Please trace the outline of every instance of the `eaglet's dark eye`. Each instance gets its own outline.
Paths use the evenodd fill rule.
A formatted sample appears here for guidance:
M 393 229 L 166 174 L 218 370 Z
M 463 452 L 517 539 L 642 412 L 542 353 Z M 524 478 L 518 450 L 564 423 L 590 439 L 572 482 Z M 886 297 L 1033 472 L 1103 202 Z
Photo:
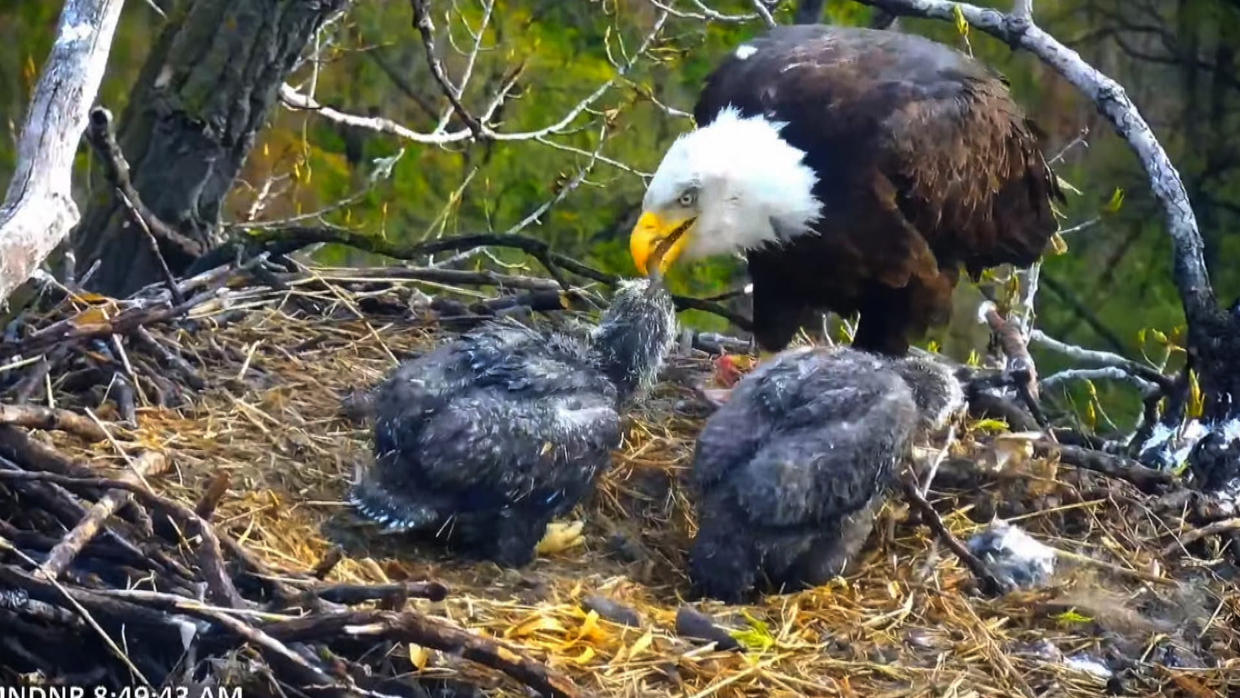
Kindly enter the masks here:
M 688 190 L 681 194 L 678 200 L 679 205 L 686 207 L 692 206 L 696 200 L 696 191 L 692 190 Z

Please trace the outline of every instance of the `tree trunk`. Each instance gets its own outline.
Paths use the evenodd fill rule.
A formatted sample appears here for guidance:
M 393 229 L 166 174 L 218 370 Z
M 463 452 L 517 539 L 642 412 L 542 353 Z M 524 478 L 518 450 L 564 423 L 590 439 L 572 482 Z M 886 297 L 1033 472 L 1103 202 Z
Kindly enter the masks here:
M 346 5 L 349 0 L 195 0 L 175 14 L 153 48 L 130 95 L 117 138 L 131 168 L 132 181 L 144 203 L 159 219 L 208 248 L 216 241 L 222 203 L 277 98 L 280 87 L 307 44 L 327 19 Z M 122 296 L 161 278 L 158 262 L 141 230 L 134 226 L 109 186 L 100 184 L 74 237 L 80 275 L 98 260 L 100 266 L 88 284 L 101 292 Z M 193 261 L 171 249 L 162 250 L 174 274 Z
M 17 147 L 17 165 L 0 212 L 0 306 L 14 289 L 25 282 L 77 221 L 78 210 L 71 197 L 70 178 L 73 160 L 102 76 L 122 4 L 122 0 L 70 0 L 64 6 L 54 43 L 29 106 Z

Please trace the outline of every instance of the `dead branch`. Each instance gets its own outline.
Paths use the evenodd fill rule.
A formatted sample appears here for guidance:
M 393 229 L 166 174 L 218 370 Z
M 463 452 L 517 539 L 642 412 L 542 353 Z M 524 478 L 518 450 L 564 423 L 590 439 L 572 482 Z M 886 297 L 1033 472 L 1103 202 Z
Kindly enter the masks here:
M 227 471 L 222 471 L 215 474 L 209 482 L 206 490 L 196 505 L 194 510 L 197 515 L 206 521 L 210 521 L 220 502 L 227 493 L 231 482 L 231 477 Z
M 200 243 L 180 233 L 159 218 L 145 204 L 131 181 L 129 165 L 115 138 L 112 113 L 104 107 L 95 107 L 90 113 L 86 136 L 88 141 L 100 157 L 105 179 L 111 184 L 130 210 L 135 223 L 144 227 L 149 234 L 187 259 L 194 259 L 205 251 Z
M 207 583 L 209 596 L 214 602 L 234 608 L 243 606 L 243 602 L 226 571 L 219 537 L 209 523 L 181 504 L 152 492 L 138 484 L 118 479 L 69 477 L 52 472 L 4 471 L 0 473 L 0 479 L 47 482 L 71 488 L 92 488 L 104 490 L 115 489 L 129 492 L 144 505 L 170 517 L 190 534 L 199 537 L 198 551 L 199 563 Z
M 69 410 L 30 405 L 18 405 L 0 404 L 0 424 L 10 424 L 33 429 L 66 431 L 93 442 L 105 440 L 106 432 L 90 419 Z
M 349 584 L 315 584 L 306 589 L 303 596 L 317 598 L 336 603 L 347 605 L 353 605 L 385 599 L 394 596 L 406 598 L 423 598 L 433 601 L 441 601 L 447 597 L 448 589 L 442 583 L 431 581 L 420 581 L 373 585 Z
M 78 221 L 79 213 L 70 192 L 70 176 L 75 152 L 107 63 L 107 59 L 123 0 L 67 0 L 61 13 L 55 40 L 29 105 L 18 143 L 16 167 L 0 212 L 0 301 L 5 300 L 14 289 L 25 282 Z
M 315 642 L 341 635 L 352 637 L 397 642 L 409 642 L 459 655 L 467 659 L 497 670 L 546 695 L 562 698 L 574 698 L 580 694 L 571 681 L 531 658 L 494 640 L 452 627 L 418 614 L 383 611 L 352 611 L 323 614 L 265 625 L 264 630 L 272 637 L 285 642 Z
M 1213 522 L 1207 525 L 1189 531 L 1180 536 L 1172 543 L 1162 549 L 1161 554 L 1164 558 L 1176 558 L 1185 551 L 1186 546 L 1200 539 L 1226 532 L 1240 529 L 1240 517 L 1234 517 Z
M 90 541 L 95 537 L 106 519 L 127 503 L 133 497 L 128 493 L 112 490 L 105 493 L 90 509 L 74 529 L 69 532 L 57 546 L 50 551 L 47 559 L 40 568 L 41 573 L 49 579 L 54 579 L 59 576 Z M 158 475 L 167 469 L 170 460 L 160 453 L 148 450 L 136 459 L 132 471 L 127 471 L 120 476 L 122 480 L 136 485 L 143 481 L 145 477 Z
M 1051 337 L 1040 330 L 1034 329 L 1030 335 L 1030 341 L 1074 360 L 1093 366 L 1117 368 L 1146 383 L 1152 383 L 1165 393 L 1174 390 L 1175 380 L 1151 367 L 1111 352 L 1089 349 L 1068 344 Z
M 1124 457 L 1088 448 L 1059 444 L 1047 439 L 1034 442 L 1035 453 L 1042 457 L 1057 457 L 1062 462 L 1078 467 L 1094 471 L 1130 482 L 1143 492 L 1150 493 L 1164 492 L 1175 485 L 1175 477 L 1170 473 L 1152 469 Z
M 247 236 L 248 241 L 266 246 L 271 253 L 287 254 L 309 245 L 328 242 L 348 245 L 355 248 L 398 259 L 416 259 L 443 252 L 469 250 L 490 247 L 517 249 L 531 255 L 549 270 L 561 269 L 593 281 L 613 287 L 618 281 L 618 277 L 594 268 L 566 255 L 552 251 L 550 244 L 540 239 L 508 234 L 481 234 L 442 238 L 437 240 L 409 244 L 341 228 L 295 226 L 290 228 L 257 230 Z M 683 296 L 672 296 L 679 309 L 694 309 L 712 313 L 724 318 L 746 331 L 752 328 L 751 320 L 717 303 Z M 0 357 L 4 356 L 0 346 Z

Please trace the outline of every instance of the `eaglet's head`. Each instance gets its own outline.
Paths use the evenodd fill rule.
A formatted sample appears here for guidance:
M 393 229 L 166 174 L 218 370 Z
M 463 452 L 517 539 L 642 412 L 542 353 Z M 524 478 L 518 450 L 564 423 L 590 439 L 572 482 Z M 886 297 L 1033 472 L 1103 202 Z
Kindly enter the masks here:
M 677 330 L 675 307 L 670 295 L 660 282 L 654 279 L 634 279 L 621 281 L 609 307 L 602 317 L 591 338 L 593 348 L 598 354 L 602 368 L 617 386 L 622 401 L 626 401 L 653 385 L 664 360 L 673 346 Z
M 817 174 L 803 162 L 805 152 L 788 144 L 779 134 L 784 125 L 759 116 L 743 118 L 738 110 L 729 106 L 707 125 L 679 137 L 666 153 L 645 194 L 642 214 L 631 235 L 630 246 L 634 261 L 641 273 L 647 273 L 647 261 L 658 243 L 679 228 L 687 225 L 685 233 L 661 259 L 661 268 L 666 269 L 678 258 L 693 259 L 739 252 L 785 241 L 810 230 L 822 207 L 813 194 Z

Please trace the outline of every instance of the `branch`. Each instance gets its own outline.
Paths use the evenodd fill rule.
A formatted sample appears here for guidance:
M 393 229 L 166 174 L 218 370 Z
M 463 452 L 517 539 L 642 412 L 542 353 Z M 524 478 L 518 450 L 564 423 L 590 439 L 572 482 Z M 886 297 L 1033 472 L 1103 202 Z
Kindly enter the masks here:
M 73 560 L 98 533 L 107 519 L 132 499 L 131 493 L 112 490 L 107 492 L 89 509 L 79 523 L 50 552 L 40 571 L 49 579 L 55 579 L 71 564 Z M 166 470 L 171 461 L 162 454 L 152 451 L 147 451 L 135 460 L 132 471 L 127 471 L 120 476 L 121 480 L 135 485 L 149 475 L 157 475 Z
M 1240 529 L 1240 516 L 1227 519 L 1219 520 L 1186 533 L 1164 548 L 1160 553 L 1164 558 L 1177 557 L 1185 551 L 1185 546 L 1203 538 L 1220 533 Z
M 755 9 L 756 13 L 770 29 L 774 29 L 777 25 L 771 13 L 762 0 L 751 0 L 751 3 Z
M 936 535 L 974 575 L 982 586 L 985 593 L 997 594 L 1005 592 L 1005 586 L 988 568 L 982 560 L 968 550 L 966 546 L 953 536 L 937 512 L 921 493 L 915 480 L 903 478 L 901 482 L 906 498 L 914 509 L 918 510 L 923 521 Z
M 90 419 L 69 410 L 32 405 L 20 405 L 0 404 L 0 424 L 10 424 L 32 429 L 57 430 L 69 432 L 93 442 L 101 441 L 107 438 L 105 431 Z
M 1048 390 L 1062 383 L 1075 380 L 1113 380 L 1131 383 L 1136 386 L 1143 395 L 1156 394 L 1160 389 L 1158 385 L 1128 372 L 1118 367 L 1110 366 L 1094 369 L 1068 369 L 1053 374 L 1040 381 L 1040 387 L 1044 390 Z
M 482 125 L 464 106 L 459 99 L 461 91 L 451 84 L 443 65 L 434 48 L 434 26 L 429 13 L 428 0 L 410 0 L 413 14 L 413 26 L 419 31 L 424 47 L 427 63 L 434 78 L 451 104 L 452 108 L 467 126 L 471 134 L 478 140 L 484 137 Z
M 205 246 L 173 229 L 144 204 L 139 193 L 132 184 L 129 165 L 115 138 L 112 113 L 104 107 L 96 107 L 90 112 L 86 138 L 100 157 L 105 178 L 136 214 L 135 218 L 140 225 L 144 223 L 150 234 L 185 257 L 192 259 L 202 255 Z
M 35 89 L 17 145 L 16 168 L 0 211 L 0 301 L 4 301 L 13 290 L 25 282 L 77 222 L 80 214 L 72 199 L 70 179 L 74 156 L 107 63 L 107 57 L 124 0 L 67 0 L 60 16 L 54 44 Z
M 1145 467 L 1135 461 L 1116 455 L 1081 447 L 1059 444 L 1047 439 L 1042 439 L 1034 442 L 1035 453 L 1040 457 L 1058 457 L 1060 461 L 1078 467 L 1095 471 L 1116 478 L 1126 480 L 1142 491 L 1148 493 L 1156 493 L 1164 491 L 1175 484 L 1175 478 L 1173 474 Z
M 513 234 L 480 234 L 452 237 L 412 244 L 403 243 L 343 228 L 294 226 L 286 229 L 262 229 L 249 235 L 250 240 L 287 254 L 310 245 L 320 243 L 336 243 L 398 259 L 410 260 L 448 251 L 460 251 L 488 247 L 518 249 L 536 258 L 549 270 L 562 269 L 610 287 L 617 283 L 618 277 L 594 268 L 568 256 L 551 251 L 550 243 L 537 239 Z M 683 296 L 672 296 L 679 309 L 694 309 L 715 314 L 728 320 L 745 331 L 751 330 L 752 324 L 749 318 L 738 314 L 717 303 Z
M 1077 361 L 1096 366 L 1117 368 L 1146 383 L 1154 383 L 1161 391 L 1168 392 L 1174 390 L 1174 380 L 1151 367 L 1111 352 L 1083 348 L 1063 342 L 1046 335 L 1043 331 L 1035 329 L 1030 336 L 1030 341 L 1045 348 Z
M 353 611 L 330 614 L 323 614 L 265 625 L 262 629 L 271 637 L 284 642 L 305 642 L 326 639 L 342 634 L 361 639 L 409 642 L 459 655 L 467 659 L 500 671 L 545 695 L 561 698 L 573 698 L 580 694 L 571 682 L 541 663 L 492 639 L 452 627 L 418 614 L 377 611 Z
M 1163 210 L 1168 232 L 1172 239 L 1174 277 L 1191 330 L 1205 331 L 1216 323 L 1221 312 L 1211 286 L 1203 254 L 1204 245 L 1181 177 L 1152 131 L 1121 85 L 1084 61 L 1078 53 L 1065 46 L 1026 17 L 968 4 L 939 0 L 859 0 L 898 15 L 927 17 L 954 22 L 957 11 L 973 26 L 1002 40 L 1012 46 L 1026 49 L 1054 69 L 1092 101 L 1134 151 L 1145 170 L 1153 191 Z

